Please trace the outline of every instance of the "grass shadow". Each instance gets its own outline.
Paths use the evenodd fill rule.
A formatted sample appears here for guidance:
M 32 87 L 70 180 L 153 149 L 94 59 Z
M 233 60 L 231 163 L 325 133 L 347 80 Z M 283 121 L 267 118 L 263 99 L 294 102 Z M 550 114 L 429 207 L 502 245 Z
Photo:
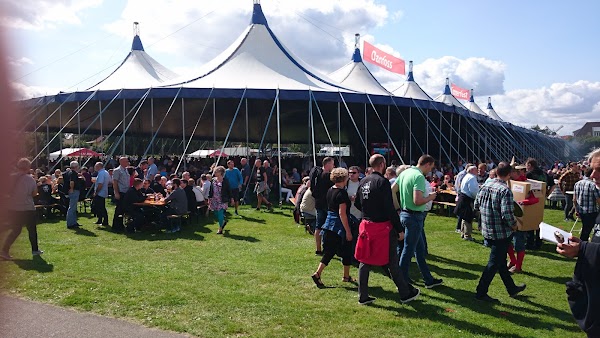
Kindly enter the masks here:
M 453 266 L 459 267 L 463 269 L 479 273 L 483 270 L 484 266 L 477 264 L 472 263 L 468 263 L 444 257 L 439 256 L 429 253 L 426 258 L 427 261 L 432 261 Z
M 77 228 L 73 229 L 73 232 L 78 235 L 92 237 L 98 237 L 97 234 L 89 230 L 85 229 L 81 227 L 75 227 Z
M 240 214 L 239 217 L 245 221 L 257 223 L 266 224 L 266 220 L 264 219 L 260 219 L 252 217 L 245 216 Z
M 53 271 L 54 266 L 45 261 L 41 256 L 33 256 L 32 260 L 13 260 L 14 263 L 22 269 L 28 271 L 36 271 L 42 273 L 48 273 Z
M 226 238 L 230 238 L 235 240 L 244 241 L 252 243 L 260 242 L 260 240 L 254 237 L 248 236 L 234 235 L 230 234 L 230 231 L 228 230 L 224 230 L 223 236 Z
M 406 305 L 402 305 L 399 303 L 397 307 L 385 306 L 374 303 L 371 306 L 395 312 L 400 316 L 407 318 L 416 318 L 421 319 L 425 318 L 433 322 L 442 322 L 459 330 L 470 332 L 479 335 L 502 337 L 524 337 L 516 333 L 509 333 L 497 332 L 477 324 L 453 318 L 448 315 L 449 311 L 445 308 L 439 307 L 426 302 L 427 298 L 442 300 L 446 303 L 451 303 L 467 308 L 475 313 L 483 314 L 497 318 L 503 318 L 508 322 L 515 325 L 551 332 L 554 328 L 559 328 L 570 331 L 574 329 L 574 326 L 543 322 L 537 317 L 531 316 L 531 312 L 528 309 L 516 307 L 512 307 L 514 310 L 509 313 L 505 312 L 496 307 L 507 305 L 503 304 L 493 304 L 475 301 L 473 292 L 445 287 L 435 288 L 439 293 L 447 296 L 453 298 L 453 300 L 443 299 L 432 294 L 421 294 L 420 298 Z M 370 294 L 378 298 L 387 299 L 394 301 L 399 301 L 399 295 L 393 291 L 384 290 L 380 287 L 370 288 Z M 555 316 L 568 322 L 567 314 L 551 308 L 546 308 Z M 403 311 L 403 306 L 412 308 L 416 311 Z
M 445 268 L 434 264 L 428 263 L 428 265 L 431 271 L 440 276 L 456 279 L 465 280 L 477 280 L 480 276 L 476 274 L 471 272 L 453 269 Z

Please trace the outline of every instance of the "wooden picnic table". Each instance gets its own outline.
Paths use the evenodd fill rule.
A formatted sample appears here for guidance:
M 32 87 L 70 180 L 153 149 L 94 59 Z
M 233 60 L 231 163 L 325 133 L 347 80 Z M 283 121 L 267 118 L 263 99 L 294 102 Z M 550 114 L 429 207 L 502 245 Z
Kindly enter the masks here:
M 456 191 L 452 190 L 441 190 L 437 193 L 440 194 L 448 194 L 456 196 L 457 195 Z
M 167 204 L 164 200 L 154 201 L 153 199 L 149 199 L 139 203 L 134 203 L 134 205 L 139 206 L 148 206 L 159 207 L 166 206 Z

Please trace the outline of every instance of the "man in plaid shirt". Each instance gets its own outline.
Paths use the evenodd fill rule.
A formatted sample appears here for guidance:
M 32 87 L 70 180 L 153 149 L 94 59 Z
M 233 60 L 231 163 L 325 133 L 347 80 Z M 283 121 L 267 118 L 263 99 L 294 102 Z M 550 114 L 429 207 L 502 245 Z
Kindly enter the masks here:
M 581 240 L 587 241 L 594 225 L 599 212 L 598 204 L 600 203 L 600 190 L 593 181 L 589 178 L 593 170 L 592 168 L 588 168 L 584 174 L 584 178 L 576 183 L 574 189 L 575 189 L 574 198 L 573 198 L 575 209 L 582 222 Z
M 491 250 L 488 262 L 478 283 L 475 299 L 490 302 L 498 302 L 498 300 L 487 295 L 489 286 L 498 271 L 510 296 L 514 297 L 526 288 L 525 284 L 517 286 L 514 282 L 506 264 L 506 259 L 508 248 L 512 241 L 513 233 L 517 230 L 516 220 L 514 216 L 514 201 L 512 192 L 506 183 L 510 180 L 511 166 L 505 162 L 501 162 L 498 166 L 496 171 L 497 177 L 482 187 L 475 201 L 475 209 L 480 210 L 481 218 L 482 234 L 487 241 Z
M 564 210 L 565 216 L 565 221 L 574 220 L 573 213 L 573 195 L 566 193 L 574 190 L 575 183 L 580 180 L 580 176 L 579 167 L 576 162 L 570 162 L 569 165 L 570 168 L 559 178 L 558 184 L 562 192 L 564 193 L 566 201 Z

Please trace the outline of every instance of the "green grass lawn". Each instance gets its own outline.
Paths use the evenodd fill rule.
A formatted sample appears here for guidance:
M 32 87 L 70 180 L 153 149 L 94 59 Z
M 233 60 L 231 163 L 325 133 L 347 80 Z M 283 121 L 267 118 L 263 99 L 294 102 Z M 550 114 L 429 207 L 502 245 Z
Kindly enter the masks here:
M 474 236 L 478 243 L 463 242 L 454 231 L 456 219 L 430 215 L 425 222 L 430 254 L 427 259 L 433 274 L 444 279 L 444 285 L 431 290 L 422 287 L 422 296 L 416 301 L 402 306 L 392 281 L 375 270 L 370 276 L 371 294 L 379 299 L 371 306 L 358 306 L 356 286 L 341 282 L 342 268 L 340 261 L 333 261 L 322 276 L 326 289 L 317 289 L 310 278 L 320 259 L 314 255 L 314 240 L 293 222 L 290 208 L 276 209 L 274 213 L 260 212 L 244 206 L 238 216 L 231 216 L 225 236 L 215 235 L 217 227 L 211 217 L 186 227 L 182 233 L 172 234 L 144 232 L 129 236 L 114 234 L 93 223 L 91 216 L 80 216 L 82 229 L 76 232 L 67 229 L 63 220 L 39 224 L 40 248 L 46 251 L 42 258 L 32 261 L 25 231 L 12 248 L 13 262 L 0 262 L 5 269 L 0 284 L 8 293 L 21 297 L 129 320 L 146 325 L 204 337 L 225 336 L 276 336 L 461 337 L 484 336 L 517 337 L 583 337 L 572 318 L 567 304 L 564 284 L 572 274 L 575 262 L 557 255 L 552 245 L 546 244 L 542 250 L 529 252 L 525 259 L 523 274 L 515 275 L 515 282 L 528 284 L 522 296 L 513 299 L 508 296 L 499 277 L 494 278 L 489 294 L 500 299 L 502 304 L 492 305 L 474 301 L 474 291 L 490 251 L 481 245 L 481 235 Z M 545 221 L 569 229 L 571 225 L 563 222 L 562 211 L 547 210 Z M 423 286 L 417 267 L 413 263 L 411 277 Z M 351 274 L 356 277 L 358 271 L 352 267 Z

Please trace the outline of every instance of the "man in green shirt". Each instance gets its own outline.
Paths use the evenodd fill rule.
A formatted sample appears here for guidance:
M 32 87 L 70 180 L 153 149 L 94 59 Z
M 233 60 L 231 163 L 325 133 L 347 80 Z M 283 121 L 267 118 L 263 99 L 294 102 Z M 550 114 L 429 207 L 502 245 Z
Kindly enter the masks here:
M 407 169 L 401 173 L 397 180 L 397 184 L 399 188 L 400 202 L 401 209 L 400 214 L 401 223 L 405 228 L 404 246 L 402 252 L 399 265 L 405 279 L 410 282 L 408 271 L 411 260 L 414 255 L 424 280 L 426 288 L 432 288 L 442 284 L 444 280 L 434 278 L 431 274 L 425 259 L 425 244 L 422 237 L 425 217 L 425 204 L 436 199 L 436 194 L 432 193 L 426 196 L 426 186 L 425 175 L 431 172 L 435 164 L 435 159 L 429 155 L 424 155 L 419 158 L 418 165 Z

